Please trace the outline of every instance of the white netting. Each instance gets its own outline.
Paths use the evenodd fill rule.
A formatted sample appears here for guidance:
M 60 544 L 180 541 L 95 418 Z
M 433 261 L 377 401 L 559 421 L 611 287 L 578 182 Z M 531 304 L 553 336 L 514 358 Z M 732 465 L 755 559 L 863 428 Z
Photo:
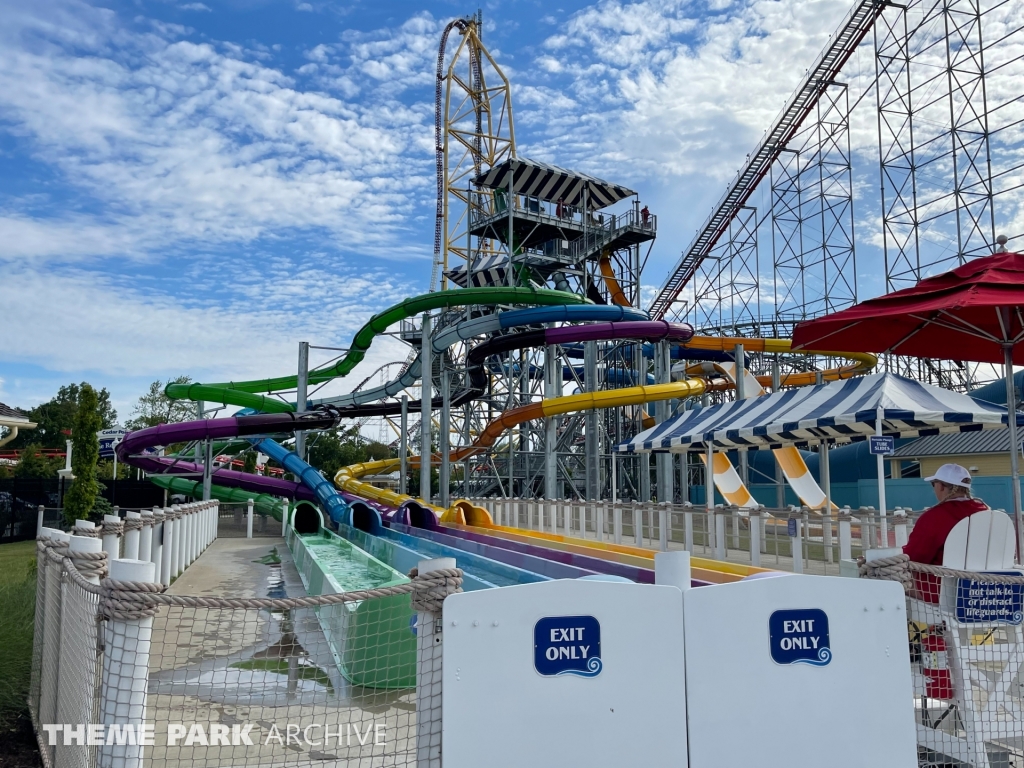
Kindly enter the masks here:
M 422 734 L 428 749 L 420 765 L 439 765 L 440 747 L 440 609 L 444 596 L 459 589 L 460 571 L 442 571 L 352 592 L 311 597 L 231 598 L 166 594 L 164 585 L 104 579 L 98 586 L 86 579 L 107 564 L 102 555 L 78 560 L 81 572 L 62 550 L 51 549 L 41 557 L 40 606 L 31 706 L 46 765 L 62 768 L 195 768 L 229 765 L 264 766 L 321 764 L 330 760 L 346 766 L 400 766 L 417 764 L 417 708 L 430 725 Z M 420 661 L 417 669 L 417 634 L 422 626 Z M 430 681 L 417 696 L 417 679 Z

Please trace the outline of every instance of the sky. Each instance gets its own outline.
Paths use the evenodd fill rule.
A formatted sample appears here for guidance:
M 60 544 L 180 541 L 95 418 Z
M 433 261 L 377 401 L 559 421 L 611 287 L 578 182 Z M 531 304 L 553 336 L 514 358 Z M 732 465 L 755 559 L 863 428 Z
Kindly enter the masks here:
M 369 315 L 407 296 L 425 292 L 430 275 L 433 233 L 433 76 L 441 28 L 451 19 L 477 10 L 455 2 L 291 0 L 146 0 L 94 3 L 73 0 L 0 0 L 0 384 L 0 401 L 26 409 L 50 398 L 62 383 L 85 381 L 108 388 L 123 420 L 151 381 L 186 374 L 201 382 L 293 373 L 299 340 L 323 347 L 344 347 Z M 667 0 L 575 2 L 508 1 L 483 4 L 484 41 L 511 80 L 519 154 L 581 170 L 631 187 L 659 218 L 659 233 L 644 274 L 645 284 L 659 286 L 748 153 L 849 9 L 848 0 Z M 348 389 L 385 362 L 404 359 L 407 351 L 398 341 L 382 339 L 341 389 Z M 315 349 L 313 365 L 338 353 Z

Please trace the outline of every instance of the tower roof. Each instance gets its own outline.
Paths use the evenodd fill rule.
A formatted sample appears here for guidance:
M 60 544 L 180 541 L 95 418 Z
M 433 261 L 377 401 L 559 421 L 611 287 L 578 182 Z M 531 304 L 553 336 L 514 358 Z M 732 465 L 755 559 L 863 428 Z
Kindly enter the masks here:
M 562 202 L 567 206 L 582 207 L 586 190 L 587 209 L 599 210 L 638 193 L 623 186 L 613 184 L 585 174 L 525 158 L 518 158 L 503 162 L 475 178 L 474 182 L 479 186 L 495 189 L 508 189 L 509 181 L 508 175 L 511 166 L 515 193 L 554 203 Z

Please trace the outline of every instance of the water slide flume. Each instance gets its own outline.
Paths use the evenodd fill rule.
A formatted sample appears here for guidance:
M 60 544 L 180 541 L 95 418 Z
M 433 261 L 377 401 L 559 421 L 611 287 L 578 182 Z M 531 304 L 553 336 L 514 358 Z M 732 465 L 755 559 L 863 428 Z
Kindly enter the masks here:
M 698 396 L 706 390 L 706 384 L 701 378 L 684 381 L 578 394 L 556 398 L 550 398 L 506 411 L 487 425 L 471 444 L 449 453 L 450 461 L 459 461 L 490 448 L 505 431 L 527 421 L 600 408 L 632 406 L 653 402 Z M 342 467 L 336 474 L 334 480 L 336 487 L 356 495 L 396 507 L 415 500 L 411 497 L 376 487 L 359 479 L 366 474 L 391 473 L 400 466 L 400 459 L 384 459 Z M 449 511 L 427 504 L 441 517 Z M 419 466 L 419 457 L 410 457 L 409 462 L 412 467 Z M 482 508 L 476 508 L 478 513 L 490 518 Z
M 576 294 L 548 289 L 518 288 L 468 288 L 455 291 L 445 291 L 426 294 L 404 300 L 373 316 L 356 334 L 348 351 L 339 361 L 327 367 L 311 370 L 308 375 L 308 384 L 314 385 L 347 375 L 363 360 L 375 337 L 400 321 L 437 309 L 448 309 L 461 306 L 488 306 L 525 304 L 535 306 L 550 306 L 587 304 L 589 300 Z M 164 391 L 169 398 L 237 405 L 266 413 L 283 413 L 295 411 L 295 405 L 263 394 L 295 389 L 298 383 L 297 375 L 247 381 L 209 384 L 169 384 Z
M 330 428 L 337 423 L 337 416 L 329 411 L 319 410 L 300 414 L 288 413 L 247 415 L 160 425 L 128 433 L 116 449 L 119 461 L 141 469 L 152 475 L 177 475 L 200 476 L 204 473 L 202 465 L 176 457 L 155 455 L 143 453 L 148 448 L 198 440 L 212 440 L 287 432 Z M 320 498 L 313 489 L 300 483 L 227 469 L 215 469 L 211 475 L 219 486 L 242 489 L 256 494 L 265 494 L 292 499 L 320 502 Z

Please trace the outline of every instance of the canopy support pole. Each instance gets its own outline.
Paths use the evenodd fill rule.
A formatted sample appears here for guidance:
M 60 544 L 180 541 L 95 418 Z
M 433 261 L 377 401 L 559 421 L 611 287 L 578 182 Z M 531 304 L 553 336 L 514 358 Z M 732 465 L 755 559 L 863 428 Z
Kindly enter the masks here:
M 1017 536 L 1017 563 L 1021 562 L 1024 549 L 1024 516 L 1022 516 L 1022 507 L 1020 483 L 1018 453 L 1020 449 L 1016 417 L 1016 400 L 1013 373 L 1013 344 L 1003 344 L 1007 402 L 1007 410 L 1010 445 L 1010 460 L 1012 489 Z
M 885 460 L 883 454 L 876 454 L 877 466 L 879 506 L 881 541 L 881 548 L 888 548 L 888 525 L 886 517 L 886 500 L 885 477 Z M 882 408 L 876 409 L 876 435 L 882 436 L 883 432 L 883 427 Z
M 707 443 L 707 457 L 705 473 L 705 486 L 707 517 L 707 527 L 708 535 L 711 539 L 713 546 L 715 533 L 714 528 L 714 479 L 713 475 L 714 471 L 714 454 L 713 443 L 709 440 Z

